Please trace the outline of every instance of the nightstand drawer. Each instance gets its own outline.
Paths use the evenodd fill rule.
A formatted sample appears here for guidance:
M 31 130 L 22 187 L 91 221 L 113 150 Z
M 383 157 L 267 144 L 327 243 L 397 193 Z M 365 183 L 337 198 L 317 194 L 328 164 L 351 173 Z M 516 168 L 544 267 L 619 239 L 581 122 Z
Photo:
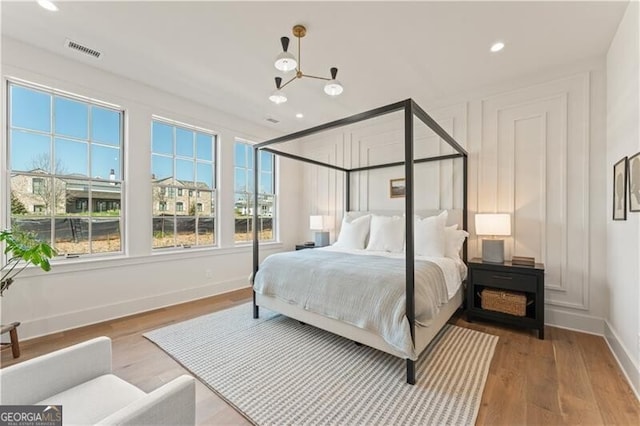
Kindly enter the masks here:
M 509 272 L 508 273 L 496 271 L 474 270 L 473 273 L 473 284 L 498 288 L 517 290 L 534 293 L 536 292 L 537 279 L 536 276 Z

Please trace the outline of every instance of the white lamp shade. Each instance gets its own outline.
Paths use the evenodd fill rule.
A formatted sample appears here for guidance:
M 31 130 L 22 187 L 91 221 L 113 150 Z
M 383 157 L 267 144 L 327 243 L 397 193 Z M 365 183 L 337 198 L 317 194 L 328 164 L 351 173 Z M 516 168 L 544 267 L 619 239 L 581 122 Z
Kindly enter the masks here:
M 318 231 L 324 230 L 324 217 L 320 215 L 312 215 L 311 217 L 310 215 L 309 229 L 312 230 L 320 230 Z
M 283 72 L 288 72 L 296 69 L 297 63 L 296 59 L 290 52 L 283 52 L 278 55 L 274 63 L 275 68 Z
M 342 84 L 338 81 L 334 79 L 327 82 L 325 86 L 324 85 L 324 90 L 326 94 L 332 96 L 336 96 L 340 95 L 343 91 L 344 90 Z
M 481 214 L 476 214 L 475 219 L 476 235 L 484 235 L 507 236 L 511 235 L 511 225 L 510 214 L 488 214 L 485 213 Z
M 287 98 L 285 94 L 282 90 L 276 90 L 269 96 L 269 100 L 276 104 L 280 104 L 286 102 Z

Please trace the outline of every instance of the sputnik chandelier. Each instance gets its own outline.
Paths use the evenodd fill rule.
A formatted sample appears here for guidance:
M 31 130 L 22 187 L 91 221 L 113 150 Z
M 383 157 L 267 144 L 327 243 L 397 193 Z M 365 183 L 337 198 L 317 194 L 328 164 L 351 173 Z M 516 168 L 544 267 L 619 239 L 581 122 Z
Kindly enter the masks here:
M 292 30 L 293 34 L 298 40 L 298 53 L 297 58 L 288 51 L 290 41 L 288 37 L 281 37 L 281 42 L 283 50 L 277 57 L 275 61 L 275 68 L 285 73 L 295 70 L 295 75 L 282 85 L 282 77 L 275 77 L 276 89 L 269 97 L 269 100 L 277 104 L 283 103 L 287 101 L 287 97 L 282 89 L 291 83 L 296 79 L 300 79 L 304 77 L 328 81 L 324 87 L 324 91 L 327 95 L 334 96 L 340 95 L 343 91 L 343 87 L 340 82 L 336 79 L 338 69 L 333 66 L 330 70 L 331 78 L 316 76 L 303 73 L 301 67 L 300 41 L 306 34 L 306 28 L 301 25 L 295 25 Z

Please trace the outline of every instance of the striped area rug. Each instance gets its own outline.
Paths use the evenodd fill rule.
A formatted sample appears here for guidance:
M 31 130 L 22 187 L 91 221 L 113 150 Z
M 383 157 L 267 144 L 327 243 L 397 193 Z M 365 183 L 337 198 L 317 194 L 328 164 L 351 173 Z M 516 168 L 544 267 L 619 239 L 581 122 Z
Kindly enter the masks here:
M 422 355 L 417 364 L 417 385 L 406 385 L 404 360 L 364 346 L 357 346 L 351 341 L 263 309 L 259 320 L 251 319 L 251 305 L 247 304 L 149 332 L 143 335 L 155 343 L 254 423 L 260 425 L 411 425 L 474 424 L 491 361 L 498 337 L 447 324 Z

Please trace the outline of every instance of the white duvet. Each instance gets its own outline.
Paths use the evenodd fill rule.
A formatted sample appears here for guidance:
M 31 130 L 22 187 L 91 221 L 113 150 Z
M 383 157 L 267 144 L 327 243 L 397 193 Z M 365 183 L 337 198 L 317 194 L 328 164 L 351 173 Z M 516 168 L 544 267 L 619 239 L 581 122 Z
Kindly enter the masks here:
M 417 356 L 413 346 L 406 314 L 405 281 L 405 263 L 402 253 L 375 252 L 362 250 L 355 251 L 331 247 L 327 248 L 275 254 L 265 259 L 255 277 L 254 290 L 259 294 L 276 298 L 287 303 L 293 304 L 311 312 L 335 319 L 378 334 L 401 355 L 414 360 Z M 447 258 L 417 258 L 415 265 L 415 301 L 416 325 L 428 326 L 439 310 L 456 293 L 467 270 L 462 262 Z
M 448 292 L 449 299 L 455 295 L 467 274 L 467 265 L 459 258 L 439 257 L 415 256 L 415 260 L 424 260 L 432 262 L 438 265 L 442 270 L 445 280 Z M 319 248 L 315 250 L 321 250 L 334 251 L 362 255 L 372 255 L 393 258 L 404 258 L 404 253 L 396 253 L 381 251 L 346 249 L 331 246 Z

